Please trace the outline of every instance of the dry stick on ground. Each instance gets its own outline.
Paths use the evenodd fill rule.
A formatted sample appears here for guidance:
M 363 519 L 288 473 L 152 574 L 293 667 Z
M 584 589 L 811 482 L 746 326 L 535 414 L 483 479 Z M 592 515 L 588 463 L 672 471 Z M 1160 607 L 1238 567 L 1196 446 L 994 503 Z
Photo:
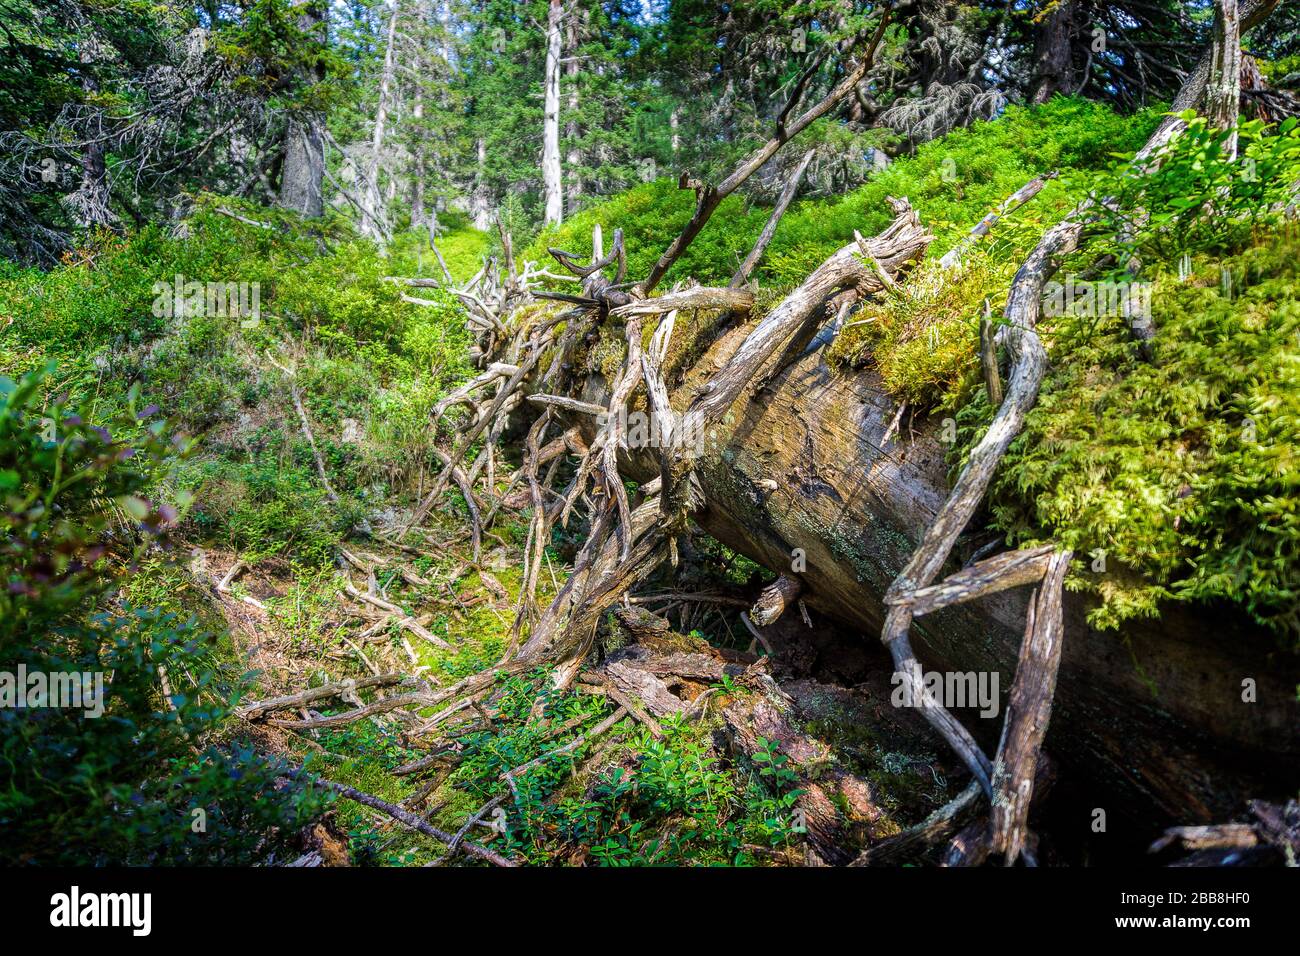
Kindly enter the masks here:
M 211 207 L 217 212 L 247 225 L 262 229 L 269 230 L 273 228 L 271 224 L 251 219 L 238 214 L 223 207 Z
M 365 667 L 375 676 L 380 676 L 380 671 L 378 666 L 374 664 L 359 646 L 349 639 L 346 635 L 340 634 L 339 637 L 359 658 Z
M 385 600 L 358 590 L 348 582 L 345 586 L 346 593 L 356 601 L 370 605 L 386 612 L 391 615 L 390 621 L 397 624 L 400 628 L 414 634 L 432 645 L 445 650 L 456 650 L 451 644 L 431 633 L 400 607 Z
M 420 691 L 386 698 L 340 714 L 297 720 L 270 720 L 271 724 L 293 730 L 323 729 L 342 726 L 373 716 L 386 713 L 408 705 L 416 707 L 430 706 L 434 702 L 428 692 Z
M 233 565 L 222 579 L 215 584 L 216 589 L 219 593 L 236 599 L 265 613 L 267 609 L 264 604 L 251 596 L 235 594 L 230 585 L 234 578 L 247 568 L 246 562 L 239 560 Z
M 325 779 L 317 779 L 315 783 L 344 797 L 371 808 L 379 810 L 408 827 L 433 838 L 455 850 L 501 867 L 515 867 L 516 863 L 499 853 L 472 841 L 458 840 L 456 836 L 434 827 L 418 816 L 395 805 L 341 783 Z
M 274 698 L 242 705 L 235 710 L 235 714 L 242 719 L 252 721 L 276 710 L 295 708 L 306 704 L 332 697 L 354 693 L 358 690 L 374 687 L 389 687 L 400 683 L 406 678 L 400 673 L 387 673 L 372 677 L 325 684 L 296 694 Z
M 454 836 L 449 846 L 449 853 L 428 865 L 433 866 L 439 865 L 457 848 L 464 837 L 475 825 L 480 823 L 486 814 L 500 805 L 504 797 L 498 796 L 487 802 L 466 821 Z
M 432 451 L 444 465 L 443 475 L 450 475 L 457 486 L 465 503 L 471 525 L 471 547 L 473 562 L 477 564 L 481 561 L 482 523 L 480 508 L 475 497 L 471 480 L 458 465 L 452 463 L 452 459 L 435 446 Z M 435 491 L 430 493 L 419 507 L 411 523 L 416 524 L 421 521 L 441 493 L 441 489 L 435 487 Z
M 538 756 L 523 764 L 501 774 L 499 779 L 514 778 L 551 758 L 576 750 L 584 744 L 601 736 L 630 713 L 621 703 L 612 713 L 588 732 L 582 734 L 565 744 Z
M 795 196 L 807 168 L 815 154 L 815 149 L 809 149 L 795 169 L 783 190 L 762 232 L 749 253 L 730 280 L 729 288 L 743 288 L 775 234 L 778 224 Z

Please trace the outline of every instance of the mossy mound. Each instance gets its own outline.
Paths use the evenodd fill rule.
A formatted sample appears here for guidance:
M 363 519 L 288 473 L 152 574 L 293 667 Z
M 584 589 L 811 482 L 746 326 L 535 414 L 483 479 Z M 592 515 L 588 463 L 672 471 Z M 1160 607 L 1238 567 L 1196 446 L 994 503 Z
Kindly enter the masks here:
M 992 489 L 994 523 L 1018 543 L 1051 536 L 1088 557 L 1073 585 L 1097 592 L 1105 601 L 1092 615 L 1093 624 L 1111 627 L 1129 616 L 1155 616 L 1161 599 L 1234 601 L 1257 620 L 1300 638 L 1300 302 L 1300 238 L 1278 233 L 1230 258 L 1202 258 L 1185 280 L 1172 268 L 1157 274 L 1151 292 L 1152 314 L 1157 331 L 1154 361 L 1143 359 L 1123 318 L 1066 314 L 1048 325 L 1052 367 L 1022 434 L 1013 442 Z M 990 410 L 981 395 L 958 419 L 965 427 L 981 430 Z M 1224 274 L 1236 278 L 1225 288 Z

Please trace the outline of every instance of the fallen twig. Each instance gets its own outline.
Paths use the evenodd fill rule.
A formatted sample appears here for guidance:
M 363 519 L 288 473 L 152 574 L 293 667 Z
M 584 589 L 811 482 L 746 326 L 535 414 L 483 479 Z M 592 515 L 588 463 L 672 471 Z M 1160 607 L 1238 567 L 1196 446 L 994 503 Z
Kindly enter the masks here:
M 395 805 L 341 783 L 319 778 L 317 784 L 357 803 L 379 810 L 408 827 L 446 844 L 451 850 L 469 855 L 501 867 L 516 867 L 517 863 L 497 852 L 472 841 L 459 839 L 455 836 L 432 826 L 420 817 Z

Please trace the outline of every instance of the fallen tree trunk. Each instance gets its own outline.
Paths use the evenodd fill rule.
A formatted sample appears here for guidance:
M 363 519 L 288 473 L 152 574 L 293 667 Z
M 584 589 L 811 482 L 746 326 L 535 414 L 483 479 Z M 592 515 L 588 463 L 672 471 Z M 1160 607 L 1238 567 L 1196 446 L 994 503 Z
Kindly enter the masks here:
M 910 602 L 915 656 L 928 670 L 997 673 L 1003 693 L 1011 685 L 1025 630 L 1029 585 L 1042 575 L 1051 549 L 993 557 L 947 579 L 976 548 L 957 534 L 966 517 L 942 522 L 957 546 L 904 592 L 889 592 L 935 524 L 950 493 L 938 422 L 921 419 L 902 430 L 908 439 L 889 443 L 900 409 L 871 372 L 838 373 L 803 345 L 846 302 L 884 286 L 876 271 L 895 272 L 914 254 L 910 244 L 928 239 L 913 222 L 896 258 L 874 251 L 906 221 L 905 214 L 870 247 L 841 250 L 773 312 L 756 321 L 732 315 L 697 331 L 703 335 L 737 322 L 684 367 L 664 367 L 677 384 L 670 396 L 657 379 L 648 400 L 665 433 L 705 434 L 683 477 L 660 449 L 620 449 L 616 472 L 665 498 L 688 488 L 700 498 L 689 518 L 722 542 L 799 584 L 799 599 L 846 624 L 877 635 L 900 598 Z M 1097 633 L 1086 625 L 1087 600 L 1071 593 L 1062 601 L 1063 647 L 1049 749 L 1096 789 L 1095 806 L 1122 804 L 1145 814 L 1154 806 L 1180 822 L 1223 816 L 1247 795 L 1272 793 L 1287 782 L 1268 779 L 1268 766 L 1300 755 L 1300 712 L 1291 689 L 1300 677 L 1300 660 L 1277 659 L 1274 637 L 1236 618 L 1170 607 L 1160 622 L 1133 622 L 1120 632 Z M 599 600 L 583 593 L 584 568 L 533 630 L 527 650 L 534 659 L 564 629 L 579 654 L 598 617 L 628 583 L 651 569 L 678 510 L 653 508 L 602 549 Z M 990 754 L 999 742 L 999 721 L 944 715 L 947 738 L 959 731 Z M 552 407 L 590 449 L 609 439 L 595 414 Z M 595 373 L 565 390 L 587 406 L 611 408 L 611 383 Z M 1240 689 L 1245 678 L 1256 680 L 1258 703 L 1243 706 Z M 990 790 L 992 763 L 969 746 L 963 759 L 984 761 L 984 791 Z M 634 563 L 620 558 L 620 551 L 639 538 L 643 547 Z
M 742 394 L 719 421 L 694 469 L 706 502 L 692 517 L 712 536 L 777 573 L 791 574 L 792 556 L 800 549 L 800 597 L 812 607 L 876 640 L 888 609 L 884 595 L 934 520 L 950 491 L 938 420 L 917 421 L 908 439 L 883 448 L 898 406 L 872 372 L 840 374 L 815 351 L 780 371 L 760 394 Z M 1063 604 L 1065 637 L 1048 747 L 1063 765 L 1084 772 L 1102 807 L 1119 798 L 1135 809 L 1156 807 L 1177 821 L 1220 819 L 1247 797 L 1289 786 L 1268 768 L 1295 765 L 1300 755 L 1300 710 L 1293 691 L 1300 678 L 1300 659 L 1279 653 L 1274 636 L 1230 613 L 1169 606 L 1159 621 L 1133 621 L 1117 632 L 1097 632 L 1084 621 L 1091 599 L 1067 592 Z M 943 606 L 912 624 L 913 642 L 926 669 L 997 672 L 1004 692 L 1010 687 L 1023 637 L 1030 588 L 1018 587 L 960 606 Z M 695 365 L 675 394 L 689 396 L 728 360 L 753 326 L 744 324 L 723 335 Z M 638 481 L 658 476 L 657 458 L 640 454 L 629 456 L 620 469 Z M 997 744 L 999 720 L 966 719 L 967 726 L 990 750 Z M 1242 704 L 1242 680 L 1256 681 L 1258 703 Z M 600 383 L 589 382 L 584 397 L 599 400 Z M 956 556 L 943 571 L 961 568 Z
M 1113 784 L 1180 816 L 1204 817 L 1241 792 L 1258 790 L 1249 772 L 1208 783 L 1214 772 L 1231 764 L 1213 746 L 1220 743 L 1237 757 L 1297 753 L 1295 705 L 1288 686 L 1298 666 L 1294 657 L 1254 674 L 1272 644 L 1268 636 L 1234 623 L 1241 639 L 1168 631 L 1174 612 L 1144 646 L 1153 660 L 1132 662 L 1142 627 L 1120 637 L 1092 634 L 1082 622 L 1083 603 L 1061 597 L 1068 550 L 1002 555 L 959 571 L 972 521 L 1003 455 L 1035 402 L 1048 357 L 1035 329 L 1044 282 L 1080 239 L 1088 203 L 1046 233 L 1015 275 L 999 336 L 1012 359 L 1006 390 L 991 422 L 948 491 L 941 448 L 927 432 L 886 452 L 902 413 L 865 375 L 835 376 L 809 340 L 833 318 L 837 325 L 860 298 L 894 289 L 899 271 L 917 259 L 931 240 L 905 200 L 890 200 L 896 219 L 882 235 L 842 247 L 758 322 L 743 321 L 750 304 L 740 302 L 689 345 L 684 367 L 667 364 L 677 313 L 725 291 L 690 288 L 651 300 L 649 294 L 727 193 L 787 139 L 781 122 L 775 139 L 716 189 L 697 183 L 697 213 L 642 283 L 628 283 L 620 232 L 606 258 L 595 235 L 590 266 L 557 249 L 551 253 L 582 282 L 582 294 L 536 293 L 572 305 L 563 334 L 553 340 L 556 323 L 518 330 L 503 359 L 519 368 L 449 456 L 438 490 L 491 419 L 518 405 L 528 371 L 554 343 L 556 347 L 542 382 L 544 413 L 530 426 L 525 467 L 534 514 L 527 551 L 539 553 L 553 517 L 566 522 L 575 500 L 586 502 L 591 528 L 568 582 L 543 614 L 533 611 L 534 582 L 527 587 L 504 666 L 549 666 L 556 687 L 568 687 L 583 665 L 600 615 L 665 560 L 676 567 L 679 540 L 694 523 L 789 579 L 755 610 L 776 615 L 795 594 L 843 621 L 879 631 L 912 703 L 966 765 L 995 812 L 956 836 L 947 859 L 970 863 L 997 853 L 1008 864 L 1035 856 L 1026 816 L 1059 670 L 1065 757 L 1087 765 L 1106 800 L 1115 795 Z M 993 762 L 985 753 L 998 725 L 959 720 L 921 677 L 921 664 L 970 674 L 1008 674 L 1019 656 L 1011 706 Z M 621 323 L 626 357 L 617 372 L 572 379 L 579 340 L 591 342 Z M 552 424 L 577 435 L 583 455 L 566 493 L 553 492 L 554 465 L 540 478 L 541 452 Z M 605 689 L 643 722 L 655 726 L 633 695 L 669 703 L 658 680 L 642 675 L 626 695 L 611 678 Z M 631 441 L 625 413 L 643 395 L 655 441 Z M 1003 392 L 988 339 L 985 360 L 990 395 Z M 1240 708 L 1239 686 L 1248 677 L 1264 707 Z M 643 483 L 634 512 L 623 484 L 627 477 Z M 645 345 L 641 317 L 664 315 Z M 1042 588 L 1027 605 L 1024 584 Z M 600 273 L 617 262 L 612 284 Z

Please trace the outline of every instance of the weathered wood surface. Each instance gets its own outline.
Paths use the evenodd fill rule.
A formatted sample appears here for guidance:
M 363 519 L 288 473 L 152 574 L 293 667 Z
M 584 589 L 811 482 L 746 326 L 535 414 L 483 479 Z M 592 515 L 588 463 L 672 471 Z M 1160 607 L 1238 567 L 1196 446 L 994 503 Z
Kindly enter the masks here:
M 884 440 L 898 409 L 871 371 L 846 374 L 828 368 L 819 350 L 776 370 L 760 394 L 743 393 L 711 430 L 696 472 L 707 503 L 694 517 L 713 536 L 778 573 L 791 573 L 794 549 L 803 550 L 802 598 L 813 608 L 863 631 L 863 641 L 875 642 L 887 609 L 883 597 L 949 494 L 939 420 L 904 420 L 893 441 Z M 1109 807 L 1119 798 L 1137 809 L 1154 807 L 1181 822 L 1222 818 L 1249 797 L 1294 789 L 1300 761 L 1300 712 L 1293 689 L 1300 680 L 1300 658 L 1280 651 L 1274 637 L 1234 613 L 1169 607 L 1160 621 L 1134 621 L 1118 632 L 1096 632 L 1086 625 L 1087 598 L 1067 592 L 1063 610 L 1065 636 L 1053 722 L 1045 746 Z M 1020 587 L 957 606 L 943 607 L 915 621 L 911 630 L 919 660 L 927 670 L 998 671 L 1003 694 L 1010 688 L 1022 639 L 1029 589 Z M 674 404 L 683 404 L 732 354 L 751 328 L 742 324 L 720 337 L 675 390 Z M 979 534 L 978 514 L 945 570 L 950 573 L 991 536 Z M 974 735 L 991 748 L 996 745 L 1000 720 L 960 715 Z M 623 472 L 646 481 L 658 474 L 657 459 L 645 453 L 623 463 Z M 1242 702 L 1242 680 L 1256 681 L 1257 703 Z M 600 384 L 589 382 L 583 398 L 599 399 Z
M 776 621 L 797 598 L 802 589 L 802 585 L 798 577 L 781 573 L 776 580 L 764 588 L 749 613 L 751 621 L 758 627 L 764 627 Z
M 861 844 L 872 835 L 873 826 L 882 816 L 868 781 L 849 772 L 833 761 L 831 751 L 825 744 L 800 729 L 796 707 L 769 676 L 756 668 L 745 676 L 756 693 L 733 701 L 723 711 L 724 726 L 733 750 L 750 756 L 763 748 L 760 741 L 774 742 L 788 759 L 788 769 L 797 775 L 800 794 L 796 803 L 811 853 L 810 864 L 846 865 L 854 858 L 848 847 Z

